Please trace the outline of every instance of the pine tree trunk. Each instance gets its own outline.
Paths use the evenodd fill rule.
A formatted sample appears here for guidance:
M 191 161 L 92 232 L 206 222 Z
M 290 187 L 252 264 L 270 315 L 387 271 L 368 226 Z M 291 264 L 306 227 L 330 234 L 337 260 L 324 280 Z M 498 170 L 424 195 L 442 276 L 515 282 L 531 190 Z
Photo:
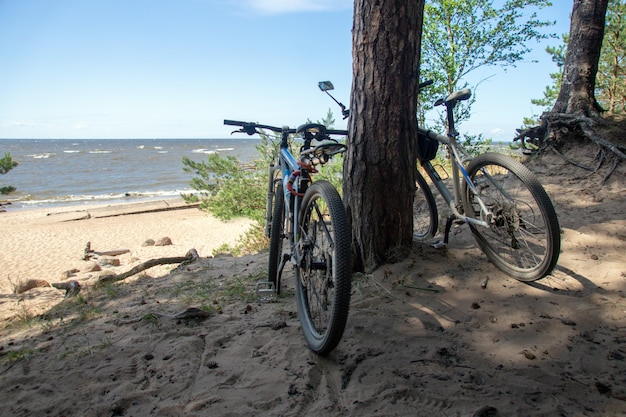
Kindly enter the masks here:
M 412 208 L 415 189 L 417 121 L 416 117 L 420 46 L 424 0 L 355 0 L 353 31 L 353 81 L 351 97 L 348 146 L 344 166 L 344 199 L 352 224 L 355 270 L 371 271 L 384 262 L 392 261 L 398 250 L 409 248 L 412 242 Z
M 574 0 L 571 20 L 570 33 L 564 66 L 561 90 L 551 113 L 573 113 L 591 116 L 599 113 L 602 109 L 595 99 L 595 82 L 604 32 L 605 18 L 608 0 Z

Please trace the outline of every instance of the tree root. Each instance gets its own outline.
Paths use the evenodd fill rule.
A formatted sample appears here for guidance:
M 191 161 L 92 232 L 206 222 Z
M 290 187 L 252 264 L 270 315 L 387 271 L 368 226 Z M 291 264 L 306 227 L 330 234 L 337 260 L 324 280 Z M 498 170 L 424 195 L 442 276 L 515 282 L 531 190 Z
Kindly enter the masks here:
M 621 161 L 626 160 L 626 145 L 616 143 L 599 135 L 601 128 L 609 126 L 613 123 L 598 116 L 593 117 L 575 114 L 557 113 L 548 112 L 541 115 L 541 125 L 523 130 L 518 130 L 519 135 L 513 141 L 520 140 L 524 154 L 540 154 L 549 149 L 569 163 L 596 174 L 605 161 L 611 164 L 603 180 L 603 184 L 609 179 Z M 600 149 L 595 159 L 599 161 L 595 168 L 566 157 L 559 150 L 564 142 L 563 137 L 567 134 L 574 134 L 596 144 Z

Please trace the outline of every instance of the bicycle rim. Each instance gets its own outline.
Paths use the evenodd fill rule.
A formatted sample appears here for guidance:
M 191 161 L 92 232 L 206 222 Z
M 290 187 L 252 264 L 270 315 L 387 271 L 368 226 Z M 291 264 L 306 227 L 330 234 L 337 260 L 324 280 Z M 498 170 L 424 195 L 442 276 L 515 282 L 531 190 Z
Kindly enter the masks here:
M 296 297 L 299 316 L 305 338 L 310 349 L 321 355 L 327 354 L 334 349 L 341 339 L 347 320 L 349 308 L 351 287 L 351 237 L 344 206 L 335 188 L 325 181 L 317 181 L 307 191 L 303 199 L 300 221 L 298 226 L 299 236 L 298 248 L 301 259 L 296 269 Z
M 419 171 L 417 172 L 416 181 L 416 190 L 413 205 L 413 240 L 420 242 L 430 239 L 436 235 L 438 226 L 438 212 L 434 197 L 426 181 Z
M 474 159 L 467 168 L 470 179 L 474 184 L 478 195 L 494 216 L 489 227 L 470 225 L 472 231 L 478 244 L 494 265 L 504 272 L 521 281 L 531 281 L 539 279 L 550 273 L 556 265 L 560 250 L 560 228 L 555 210 L 547 194 L 532 172 L 518 161 L 504 155 L 493 153 L 486 153 Z M 480 210 L 473 193 L 465 183 L 463 197 L 466 214 L 473 217 L 479 217 Z

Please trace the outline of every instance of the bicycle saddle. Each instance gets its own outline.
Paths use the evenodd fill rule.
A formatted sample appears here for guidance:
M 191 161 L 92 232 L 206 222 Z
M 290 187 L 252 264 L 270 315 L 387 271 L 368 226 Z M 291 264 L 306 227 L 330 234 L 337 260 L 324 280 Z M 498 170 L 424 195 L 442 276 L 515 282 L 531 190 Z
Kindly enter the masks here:
M 459 90 L 451 94 L 444 99 L 440 99 L 435 102 L 435 106 L 467 100 L 471 97 L 471 90 L 468 88 Z
M 324 125 L 320 124 L 312 123 L 308 123 L 310 124 L 305 124 L 301 125 L 296 129 L 296 133 L 306 132 L 309 133 L 321 133 L 323 136 L 326 132 L 326 128 Z

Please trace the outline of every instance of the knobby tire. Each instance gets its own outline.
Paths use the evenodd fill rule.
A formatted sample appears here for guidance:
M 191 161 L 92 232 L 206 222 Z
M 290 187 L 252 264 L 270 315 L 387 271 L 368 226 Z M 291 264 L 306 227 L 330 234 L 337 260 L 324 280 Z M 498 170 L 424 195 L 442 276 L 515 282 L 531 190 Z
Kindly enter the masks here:
M 548 195 L 534 174 L 526 167 L 519 162 L 505 155 L 494 153 L 485 153 L 473 159 L 467 167 L 467 173 L 474 184 L 480 197 L 494 214 L 494 220 L 488 228 L 469 224 L 471 230 L 479 246 L 496 267 L 520 281 L 532 281 L 542 278 L 551 273 L 557 263 L 560 251 L 560 229 L 556 212 Z M 467 183 L 464 183 L 463 202 L 466 215 L 473 217 L 479 217 L 478 205 L 474 200 L 474 195 Z
M 343 203 L 337 191 L 330 183 L 320 180 L 311 185 L 303 198 L 299 220 L 297 249 L 300 259 L 296 269 L 296 301 L 303 332 L 309 348 L 317 354 L 326 355 L 336 347 L 342 337 L 348 317 L 351 289 L 351 234 Z
M 422 242 L 434 237 L 436 235 L 438 227 L 438 212 L 434 196 L 424 177 L 418 170 L 416 178 L 416 189 L 413 206 L 413 238 L 415 241 Z
M 273 283 L 276 293 L 280 293 L 279 267 L 283 257 L 283 250 L 284 230 L 285 220 L 284 197 L 282 180 L 279 179 L 276 183 L 275 190 L 270 231 L 270 247 L 269 256 L 268 281 Z

